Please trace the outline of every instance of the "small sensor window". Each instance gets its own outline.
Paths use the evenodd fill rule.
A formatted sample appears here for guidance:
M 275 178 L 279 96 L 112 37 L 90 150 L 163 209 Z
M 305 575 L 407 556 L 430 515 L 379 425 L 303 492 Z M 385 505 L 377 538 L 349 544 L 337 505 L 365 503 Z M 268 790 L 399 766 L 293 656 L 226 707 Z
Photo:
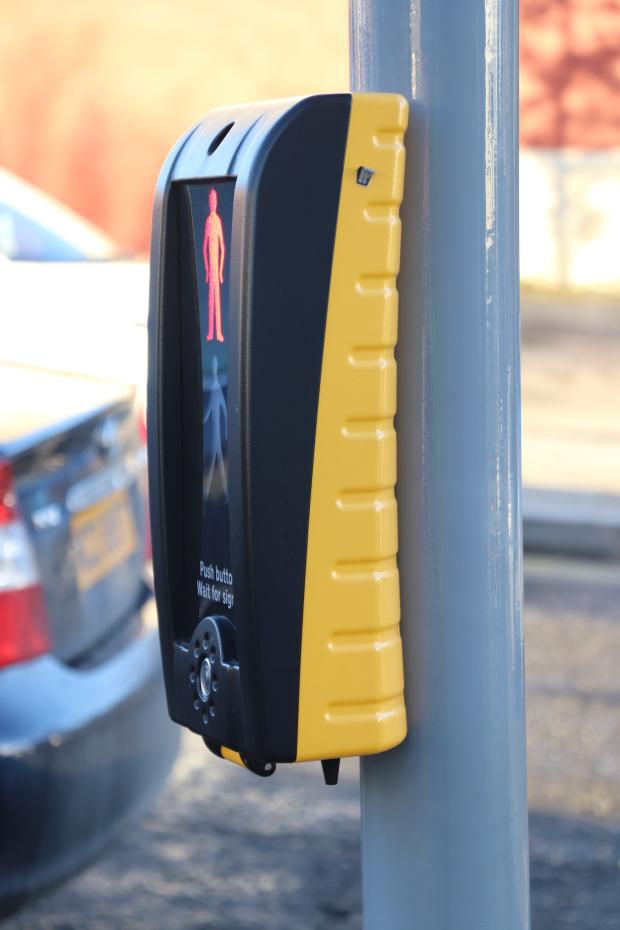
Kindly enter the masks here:
M 232 128 L 235 123 L 231 122 L 218 132 L 211 142 L 208 148 L 208 154 L 209 156 L 213 154 L 221 144 Z

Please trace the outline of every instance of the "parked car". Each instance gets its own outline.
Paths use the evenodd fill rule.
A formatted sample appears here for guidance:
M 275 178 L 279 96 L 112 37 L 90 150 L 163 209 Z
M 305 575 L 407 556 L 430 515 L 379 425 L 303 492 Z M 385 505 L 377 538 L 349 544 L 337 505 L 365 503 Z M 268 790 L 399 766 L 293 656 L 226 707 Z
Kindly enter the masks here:
M 123 256 L 119 248 L 102 232 L 47 196 L 0 168 L 0 361 L 68 372 L 138 387 L 142 392 L 146 381 L 148 286 L 148 263 Z
M 115 242 L 95 226 L 39 190 L 5 169 L 0 169 L 0 253 L 15 261 L 81 261 L 108 260 L 118 258 L 121 252 Z
M 150 554 L 146 504 L 146 454 L 143 412 L 138 397 L 145 370 L 144 322 L 130 301 L 147 298 L 144 267 L 137 273 L 143 287 L 119 289 L 118 283 L 136 277 L 114 261 L 92 262 L 101 257 L 89 233 L 80 241 L 73 216 L 71 247 L 79 252 L 74 261 L 60 260 L 55 247 L 0 261 L 0 604 L 0 914 L 6 914 L 87 864 L 131 813 L 148 804 L 167 776 L 176 755 L 179 737 L 166 712 L 149 567 Z M 65 227 L 33 209 L 28 216 L 47 231 L 38 243 L 62 241 Z M 119 367 L 117 359 L 128 345 L 135 355 L 133 372 L 127 353 Z M 3 211 L 0 183 L 0 226 Z M 57 205 L 53 216 L 64 215 Z

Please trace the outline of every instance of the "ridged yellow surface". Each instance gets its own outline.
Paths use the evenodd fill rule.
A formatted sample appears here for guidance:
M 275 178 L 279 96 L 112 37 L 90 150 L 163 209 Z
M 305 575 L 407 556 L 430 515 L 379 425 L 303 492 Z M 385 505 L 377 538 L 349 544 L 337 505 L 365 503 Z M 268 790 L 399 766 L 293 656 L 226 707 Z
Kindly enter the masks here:
M 318 409 L 309 528 L 302 637 L 297 760 L 377 753 L 398 744 L 406 736 L 397 555 L 396 466 L 396 438 L 393 422 L 396 406 L 396 370 L 394 351 L 397 335 L 398 298 L 395 283 L 400 257 L 400 222 L 398 212 L 402 198 L 405 153 L 403 139 L 408 117 L 407 101 L 397 95 L 353 94 L 335 241 Z M 375 171 L 367 188 L 357 183 L 357 170 L 362 165 Z

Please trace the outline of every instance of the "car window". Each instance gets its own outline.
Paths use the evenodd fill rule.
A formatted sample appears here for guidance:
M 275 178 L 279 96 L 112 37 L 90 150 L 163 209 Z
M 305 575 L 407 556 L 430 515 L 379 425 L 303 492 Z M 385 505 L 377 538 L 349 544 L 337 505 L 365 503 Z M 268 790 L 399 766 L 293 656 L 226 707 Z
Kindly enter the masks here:
M 57 234 L 16 210 L 4 204 L 0 204 L 0 253 L 13 260 L 34 261 L 76 261 L 85 260 L 88 256 Z

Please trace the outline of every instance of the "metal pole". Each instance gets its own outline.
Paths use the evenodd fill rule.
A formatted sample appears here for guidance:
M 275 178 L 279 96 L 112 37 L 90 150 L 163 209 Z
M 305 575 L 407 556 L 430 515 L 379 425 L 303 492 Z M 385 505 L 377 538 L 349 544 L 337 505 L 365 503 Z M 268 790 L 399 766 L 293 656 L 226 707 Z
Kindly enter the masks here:
M 398 349 L 398 397 L 400 558 L 405 670 L 411 733 L 402 748 L 361 762 L 364 927 L 369 930 L 522 930 L 529 925 L 527 825 L 521 607 L 520 449 L 517 218 L 517 1 L 506 0 L 351 0 L 351 78 L 353 90 L 401 92 L 412 101 L 407 147 Z

